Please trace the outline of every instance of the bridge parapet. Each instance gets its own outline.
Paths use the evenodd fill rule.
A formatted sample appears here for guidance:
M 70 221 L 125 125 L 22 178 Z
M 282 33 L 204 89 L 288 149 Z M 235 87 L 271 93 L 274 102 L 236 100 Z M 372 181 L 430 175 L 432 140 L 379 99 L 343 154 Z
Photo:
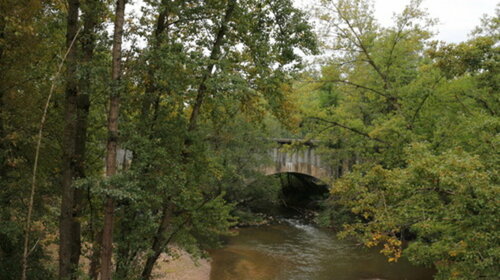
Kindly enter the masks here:
M 277 147 L 273 148 L 270 152 L 274 165 L 264 167 L 263 170 L 266 175 L 270 175 L 280 173 L 285 173 L 289 172 L 306 174 L 319 179 L 329 177 L 333 175 L 332 169 L 322 163 L 320 156 L 315 152 L 315 140 L 305 142 L 305 147 L 299 150 L 283 149 L 282 145 L 290 144 L 294 141 L 299 141 L 301 140 L 287 139 L 279 138 L 281 139 L 272 139 L 280 145 Z

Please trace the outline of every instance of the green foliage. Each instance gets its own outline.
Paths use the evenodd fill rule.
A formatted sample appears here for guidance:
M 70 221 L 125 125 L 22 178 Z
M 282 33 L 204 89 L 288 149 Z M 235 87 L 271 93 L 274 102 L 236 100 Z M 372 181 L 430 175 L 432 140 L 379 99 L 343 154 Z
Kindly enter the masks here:
M 61 12 L 54 9 L 57 5 L 54 1 L 33 1 L 1 1 L 0 6 L 0 279 L 20 279 L 23 242 L 30 183 L 34 158 L 34 144 L 42 113 L 42 109 L 50 88 L 52 78 L 60 61 L 61 44 L 63 43 Z M 62 128 L 56 119 L 50 119 L 46 124 L 46 132 L 49 132 L 42 144 L 38 182 L 39 195 L 34 200 L 33 228 L 29 245 L 31 252 L 29 256 L 30 267 L 27 272 L 29 279 L 47 279 L 53 276 L 45 249 L 47 244 L 47 230 L 53 230 L 56 217 L 48 208 L 43 198 L 53 196 L 56 192 L 53 187 L 57 180 L 59 151 L 57 134 L 49 133 Z M 57 112 L 51 112 L 51 116 L 57 116 Z
M 139 277 L 146 258 L 168 250 L 173 243 L 198 256 L 203 256 L 205 249 L 217 245 L 219 236 L 226 234 L 244 208 L 276 203 L 280 191 L 277 179 L 263 177 L 256 167 L 268 164 L 269 138 L 291 133 L 322 141 L 322 161 L 338 168 L 339 181 L 332 181 L 332 197 L 325 203 L 329 208 L 319 219 L 356 236 L 369 246 L 383 243 L 383 251 L 392 261 L 404 255 L 415 263 L 437 266 L 439 279 L 498 278 L 498 216 L 499 73 L 498 14 L 485 18 L 470 40 L 459 44 L 430 43 L 432 21 L 419 6 L 421 1 L 412 1 L 404 11 L 394 17 L 395 23 L 392 27 L 381 27 L 374 18 L 371 1 L 324 1 L 318 17 L 332 27 L 331 38 L 323 41 L 333 55 L 320 74 L 299 74 L 303 66 L 301 55 L 318 53 L 316 39 L 301 10 L 295 9 L 291 0 L 146 1 L 143 16 L 130 21 L 125 36 L 133 44 L 124 54 L 124 74 L 121 82 L 120 147 L 133 155 L 116 176 L 102 179 L 107 97 L 110 90 L 110 41 L 104 27 L 111 18 L 111 1 L 94 2 L 81 0 L 81 19 L 94 15 L 98 22 L 96 31 L 86 34 L 76 42 L 79 49 L 95 35 L 96 43 L 91 61 L 85 61 L 83 53 L 78 54 L 77 77 L 92 82 L 80 86 L 83 94 L 91 95 L 85 165 L 86 177 L 75 184 L 86 193 L 80 216 L 84 241 L 96 245 L 103 212 L 103 197 L 110 196 L 116 200 L 116 255 L 118 279 Z M 61 1 L 1 1 L 0 6 L 0 279 L 17 279 L 29 178 L 33 161 L 34 139 L 53 75 L 65 51 L 66 8 Z M 46 258 L 47 245 L 57 231 L 60 177 L 64 115 L 63 79 L 55 82 L 55 96 L 50 108 L 42 148 L 32 236 L 29 277 L 35 279 L 50 278 L 54 261 Z M 135 43 L 140 39 L 148 44 L 144 47 Z M 403 246 L 404 240 L 412 240 L 408 247 Z M 248 189 L 251 181 L 260 182 Z
M 498 196 L 499 185 L 494 182 L 494 176 L 481 163 L 478 156 L 472 156 L 458 148 L 434 155 L 429 145 L 415 144 L 406 151 L 407 164 L 406 168 L 386 169 L 378 165 L 360 167 L 341 179 L 332 190 L 332 194 L 340 199 L 339 203 L 360 217 L 357 222 L 346 225 L 341 235 L 356 235 L 368 246 L 384 245 L 382 252 L 390 257 L 389 261 L 395 261 L 401 256 L 402 246 L 401 240 L 406 235 L 415 238 L 404 251 L 404 255 L 415 263 L 429 266 L 436 265 L 438 272 L 437 279 L 474 279 L 481 278 L 494 279 L 500 273 L 497 266 L 500 256 L 497 248 L 490 245 L 499 243 L 498 216 L 500 209 L 494 198 Z
M 103 211 L 103 198 L 112 197 L 116 202 L 116 258 L 118 279 L 130 279 L 141 274 L 145 258 L 168 249 L 173 243 L 200 257 L 207 248 L 217 245 L 220 235 L 228 234 L 228 228 L 236 223 L 233 211 L 237 202 L 248 197 L 274 199 L 276 193 L 268 194 L 268 188 L 245 188 L 250 181 L 262 177 L 257 167 L 266 163 L 269 145 L 262 120 L 269 119 L 271 115 L 281 116 L 281 122 L 291 125 L 295 120 L 286 113 L 294 106 L 290 100 L 292 79 L 302 67 L 301 54 L 317 52 L 316 39 L 302 12 L 294 7 L 291 0 L 267 1 L 208 1 L 145 1 L 143 16 L 128 21 L 124 37 L 132 46 L 124 52 L 124 74 L 121 82 L 120 147 L 132 154 L 132 160 L 121 166 L 119 175 L 103 179 L 104 144 L 108 136 L 105 129 L 108 94 L 114 88 L 110 81 L 110 37 L 105 28 L 112 19 L 113 1 L 96 1 L 80 0 L 77 26 L 81 28 L 75 42 L 75 55 L 72 59 L 78 82 L 78 104 L 89 107 L 87 137 L 82 149 L 86 151 L 85 163 L 74 186 L 84 195 L 74 210 L 82 227 L 82 241 L 88 249 L 98 247 Z M 74 122 L 63 113 L 67 101 L 63 95 L 66 77 L 52 81 L 56 68 L 66 52 L 67 5 L 60 1 L 1 1 L 0 7 L 0 279 L 18 278 L 25 211 L 34 151 L 33 144 L 49 89 L 54 84 L 54 97 L 49 110 L 43 137 L 30 247 L 33 251 L 29 259 L 29 277 L 34 279 L 51 277 L 49 271 L 58 261 L 45 259 L 46 245 L 57 239 L 60 193 L 62 162 L 64 124 Z M 190 118 L 196 105 L 201 113 L 197 120 Z M 135 44 L 138 40 L 147 42 L 147 47 Z M 92 252 L 84 249 L 85 257 L 92 257 Z M 227 16 L 231 6 L 235 9 L 231 16 Z M 154 240 L 163 240 L 159 246 L 154 245 Z
M 261 121 L 269 115 L 284 115 L 289 105 L 290 84 L 293 77 L 301 67 L 300 58 L 295 52 L 299 49 L 305 52 L 315 51 L 315 39 L 310 27 L 303 20 L 304 15 L 287 0 L 266 2 L 247 0 L 234 5 L 234 15 L 227 17 L 233 1 L 152 1 L 142 19 L 141 35 L 145 35 L 149 45 L 143 49 L 137 49 L 127 64 L 129 70 L 125 77 L 122 98 L 121 147 L 133 152 L 132 164 L 108 182 L 99 179 L 93 188 L 97 195 L 105 185 L 114 185 L 112 194 L 118 201 L 117 257 L 119 277 L 132 277 L 141 271 L 142 260 L 159 252 L 170 253 L 169 246 L 175 244 L 197 256 L 203 255 L 203 250 L 218 244 L 220 234 L 229 234 L 228 228 L 235 223 L 232 201 L 236 204 L 248 196 L 259 197 L 267 190 L 246 188 L 250 181 L 260 177 L 257 167 L 266 162 L 268 145 Z M 201 113 L 197 116 L 193 112 L 198 105 Z
M 499 240 L 498 217 L 498 134 L 500 126 L 498 115 L 499 103 L 498 33 L 494 27 L 498 22 L 498 16 L 484 19 L 483 24 L 469 41 L 458 44 L 447 44 L 428 41 L 431 34 L 428 30 L 433 23 L 419 7 L 420 1 L 414 1 L 400 14 L 395 16 L 395 24 L 391 27 L 381 27 L 374 21 L 369 1 L 324 1 L 326 7 L 331 8 L 332 14 L 322 14 L 321 18 L 332 25 L 337 38 L 326 43 L 336 50 L 340 50 L 323 69 L 320 81 L 313 88 L 308 82 L 298 86 L 315 90 L 314 95 L 306 105 L 304 121 L 311 138 L 322 139 L 324 158 L 333 166 L 342 165 L 345 172 L 340 180 L 333 180 L 328 210 L 320 218 L 337 228 L 343 223 L 342 236 L 353 235 L 359 238 L 368 246 L 383 245 L 382 251 L 392 262 L 405 255 L 414 263 L 437 267 L 436 279 L 498 279 Z M 403 246 L 406 240 L 410 240 L 408 247 Z

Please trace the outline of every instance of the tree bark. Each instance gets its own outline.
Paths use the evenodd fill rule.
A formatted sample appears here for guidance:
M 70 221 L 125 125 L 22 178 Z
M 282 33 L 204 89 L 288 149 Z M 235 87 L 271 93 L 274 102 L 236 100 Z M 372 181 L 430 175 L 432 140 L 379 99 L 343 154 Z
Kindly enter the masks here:
M 98 1 L 94 0 L 88 0 L 82 8 L 83 16 L 83 30 L 81 40 L 81 58 L 80 63 L 83 72 L 79 81 L 79 89 L 76 104 L 75 140 L 74 169 L 73 173 L 76 179 L 85 177 L 85 172 L 86 168 L 85 164 L 88 122 L 88 116 L 90 108 L 91 81 L 90 66 L 93 59 L 96 37 L 95 33 L 98 22 L 98 14 L 95 9 Z M 83 189 L 74 189 L 72 221 L 72 249 L 70 261 L 73 267 L 78 267 L 81 251 L 81 226 L 80 219 L 82 215 L 83 201 Z M 72 275 L 71 279 L 76 279 L 76 275 Z
M 82 200 L 83 194 L 82 190 L 74 188 L 74 179 L 85 177 L 85 160 L 87 136 L 87 122 L 90 104 L 89 98 L 91 79 L 88 68 L 93 58 L 93 53 L 95 45 L 95 29 L 97 25 L 97 13 L 91 8 L 87 7 L 84 12 L 84 27 L 81 42 L 82 49 L 81 57 L 77 57 L 79 51 L 74 47 L 68 55 L 66 94 L 66 105 L 64 143 L 62 193 L 60 235 L 60 279 L 75 279 L 81 253 L 81 226 L 80 219 L 83 205 Z M 80 7 L 79 0 L 73 0 L 69 2 L 67 40 L 72 40 L 78 28 L 78 11 Z M 78 64 L 86 68 L 81 78 L 77 77 L 76 69 Z M 86 3 L 90 7 L 95 6 L 96 0 Z
M 106 161 L 106 177 L 114 176 L 117 172 L 116 154 L 117 150 L 118 134 L 119 98 L 121 75 L 122 40 L 126 0 L 117 0 L 115 18 L 115 24 L 112 55 L 112 89 L 110 95 L 108 118 L 108 135 Z M 102 240 L 101 257 L 101 280 L 111 280 L 112 274 L 112 260 L 114 217 L 114 200 L 110 195 L 106 199 Z
M 5 182 L 6 166 L 6 156 L 7 158 L 6 149 L 5 138 L 6 134 L 4 128 L 5 116 L 4 99 L 4 90 L 3 86 L 0 86 L 0 178 L 2 182 L 0 185 L 1 188 L 4 188 L 3 182 Z M 3 45 L 0 45 L 0 83 L 4 82 L 4 72 L 3 68 L 4 64 L 2 58 L 3 60 L 4 49 Z M 3 41 L 5 38 L 5 21 L 4 17 L 0 14 L 0 41 Z
M 71 48 L 68 53 L 66 71 L 65 108 L 65 125 L 63 137 L 63 158 L 62 181 L 62 194 L 60 224 L 59 269 L 59 279 L 71 279 L 78 265 L 73 262 L 78 261 L 75 250 L 79 251 L 78 245 L 74 244 L 75 240 L 74 224 L 75 222 L 73 218 L 75 190 L 73 186 L 73 181 L 75 177 L 75 148 L 77 109 L 78 88 L 77 69 L 77 48 Z M 80 4 L 78 0 L 68 0 L 68 8 L 66 42 L 68 50 L 78 31 L 78 13 Z

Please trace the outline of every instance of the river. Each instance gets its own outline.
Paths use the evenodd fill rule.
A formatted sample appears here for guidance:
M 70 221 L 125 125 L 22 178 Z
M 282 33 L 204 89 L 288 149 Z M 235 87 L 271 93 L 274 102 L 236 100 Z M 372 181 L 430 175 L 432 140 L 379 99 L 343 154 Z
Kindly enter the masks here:
M 434 272 L 430 269 L 412 266 L 405 259 L 395 263 L 388 263 L 385 257 L 378 253 L 379 249 L 374 248 L 368 249 L 357 246 L 352 242 L 337 239 L 333 232 L 302 223 L 297 220 L 287 219 L 280 224 L 245 228 L 239 229 L 239 235 L 228 238 L 226 246 L 221 249 L 211 251 L 212 265 L 210 280 L 350 280 L 373 279 L 402 280 L 431 280 Z

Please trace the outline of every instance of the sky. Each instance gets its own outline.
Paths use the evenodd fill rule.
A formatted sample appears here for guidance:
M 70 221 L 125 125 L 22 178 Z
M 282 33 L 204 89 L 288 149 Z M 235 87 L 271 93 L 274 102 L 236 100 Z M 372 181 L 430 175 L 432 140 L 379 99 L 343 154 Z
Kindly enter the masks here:
M 469 34 L 474 28 L 480 24 L 480 19 L 485 13 L 491 16 L 495 13 L 495 9 L 500 0 L 423 0 L 422 7 L 428 11 L 430 17 L 440 19 L 435 29 L 438 33 L 435 38 L 436 39 L 451 43 L 457 43 L 467 40 Z M 400 13 L 411 0 L 374 0 L 375 16 L 382 25 L 387 26 L 392 23 L 392 16 L 395 12 Z M 297 7 L 306 8 L 312 4 L 317 3 L 319 0 L 294 0 Z
M 480 24 L 480 19 L 483 14 L 493 15 L 495 11 L 496 6 L 500 1 L 494 0 L 423 0 L 422 7 L 426 8 L 432 18 L 438 18 L 439 22 L 437 26 L 439 33 L 435 38 L 446 42 L 455 43 L 465 41 L 468 35 L 474 28 Z M 391 22 L 392 13 L 401 11 L 410 0 L 375 0 L 375 14 L 380 23 L 388 26 Z

